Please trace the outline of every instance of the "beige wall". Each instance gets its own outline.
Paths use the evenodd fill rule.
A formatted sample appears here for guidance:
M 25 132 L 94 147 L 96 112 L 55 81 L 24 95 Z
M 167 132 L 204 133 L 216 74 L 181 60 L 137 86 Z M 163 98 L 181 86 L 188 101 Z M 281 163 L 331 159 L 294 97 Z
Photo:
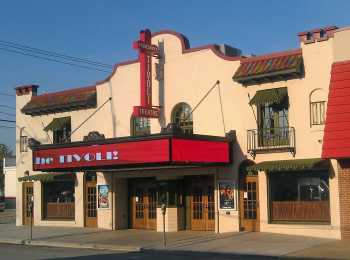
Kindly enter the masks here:
M 17 180 L 16 173 L 16 167 L 4 167 L 4 193 L 5 197 L 16 197 L 16 184 Z
M 164 220 L 165 220 L 165 232 L 174 232 L 180 230 L 179 227 L 180 223 L 178 221 L 179 219 L 178 214 L 180 214 L 180 210 L 177 208 L 167 208 Z M 161 208 L 158 207 L 157 210 L 157 224 L 156 228 L 157 232 L 163 232 L 163 217 L 162 213 Z
M 170 122 L 172 109 L 178 102 L 186 102 L 193 108 L 218 79 L 219 79 L 226 130 L 222 122 L 218 89 L 214 90 L 204 101 L 193 114 L 194 133 L 222 136 L 229 130 L 236 130 L 237 142 L 234 146 L 234 162 L 232 166 L 217 171 L 217 180 L 224 179 L 238 184 L 238 166 L 243 159 L 253 159 L 247 152 L 247 129 L 256 129 L 257 125 L 252 111 L 256 112 L 256 108 L 248 105 L 248 94 L 252 98 L 258 90 L 283 87 L 287 87 L 290 105 L 289 112 L 289 124 L 296 129 L 296 158 L 312 158 L 321 156 L 323 126 L 310 126 L 310 101 L 317 99 L 327 100 L 331 65 L 333 61 L 348 57 L 346 45 L 350 40 L 348 33 L 341 30 L 328 40 L 305 45 L 301 42 L 305 70 L 305 78 L 256 85 L 245 87 L 233 81 L 232 77 L 241 62 L 221 58 L 210 49 L 205 49 L 183 53 L 180 40 L 172 34 L 161 34 L 152 38 L 152 44 L 164 43 L 164 80 L 160 82 L 155 79 L 155 64 L 153 64 L 153 105 L 164 105 L 164 116 L 161 120 L 151 119 L 151 133 L 160 133 L 160 128 Z M 108 138 L 126 136 L 130 136 L 130 119 L 134 105 L 139 105 L 139 63 L 131 63 L 119 67 L 109 80 L 97 85 L 98 107 L 111 96 L 113 100 L 105 106 L 80 129 L 72 135 L 72 141 L 81 140 L 89 131 L 98 131 Z M 55 117 L 71 116 L 72 129 L 79 125 L 94 109 L 32 117 L 21 114 L 18 110 L 31 99 L 28 95 L 17 97 L 17 128 L 25 127 L 25 132 L 43 143 L 50 143 L 49 138 L 42 129 Z M 273 230 L 281 233 L 310 232 L 316 235 L 318 230 L 331 229 L 332 237 L 337 237 L 337 231 L 332 231 L 339 219 L 336 203 L 332 203 L 332 226 L 288 225 L 267 225 L 266 207 L 261 206 L 262 230 Z M 216 210 L 216 232 L 239 231 L 238 208 L 228 214 L 224 211 Z M 98 210 L 98 226 L 102 228 L 123 228 L 127 225 L 122 213 L 109 210 Z M 25 169 L 31 173 L 31 153 L 19 153 L 18 148 L 19 129 L 17 129 L 17 157 L 19 161 L 17 177 L 23 176 Z M 289 152 L 258 154 L 254 162 L 288 159 L 294 158 Z M 115 184 L 116 199 L 114 203 L 123 207 L 126 181 L 118 180 Z M 266 205 L 267 193 L 264 175 L 260 174 L 260 198 Z M 108 175 L 98 174 L 98 183 L 113 183 Z M 16 223 L 21 225 L 21 199 L 17 203 L 18 214 Z M 193 170 L 171 171 L 173 175 L 193 174 Z M 337 190 L 336 181 L 331 180 L 332 192 L 332 202 Z M 150 171 L 151 176 L 161 175 L 164 171 Z M 114 173 L 121 177 L 129 177 L 130 173 Z M 17 194 L 21 198 L 21 191 L 18 184 Z M 169 230 L 176 226 L 169 222 Z M 159 62 L 153 58 L 153 63 Z M 134 171 L 133 176 L 138 176 Z M 123 195 L 118 195 L 119 190 Z
M 346 27 L 341 29 L 340 30 L 339 28 L 335 34 L 334 39 L 334 46 L 333 50 L 334 56 L 334 61 L 337 62 L 343 61 L 350 60 L 350 51 L 349 47 L 350 37 L 350 27 Z

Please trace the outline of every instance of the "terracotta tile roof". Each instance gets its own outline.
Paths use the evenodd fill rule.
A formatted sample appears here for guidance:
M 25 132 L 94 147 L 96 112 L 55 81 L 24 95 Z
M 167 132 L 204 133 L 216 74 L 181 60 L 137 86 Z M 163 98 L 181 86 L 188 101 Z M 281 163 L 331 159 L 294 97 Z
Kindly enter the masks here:
M 235 73 L 233 77 L 234 80 L 243 84 L 247 83 L 251 81 L 257 81 L 262 80 L 267 78 L 271 78 L 291 75 L 292 74 L 296 74 L 300 75 L 302 72 L 302 53 L 301 49 L 293 50 L 266 55 L 247 58 L 242 60 L 240 66 Z
M 349 102 L 350 98 L 350 61 L 338 62 L 332 65 L 330 85 L 327 108 L 326 121 L 324 132 L 322 155 L 322 158 L 350 158 L 350 106 Z
M 38 115 L 76 110 L 96 107 L 97 103 L 97 99 L 96 88 L 94 85 L 89 87 L 79 88 L 73 89 L 52 93 L 44 94 L 36 96 L 32 96 L 31 100 L 23 107 L 21 111 L 25 114 L 30 115 Z

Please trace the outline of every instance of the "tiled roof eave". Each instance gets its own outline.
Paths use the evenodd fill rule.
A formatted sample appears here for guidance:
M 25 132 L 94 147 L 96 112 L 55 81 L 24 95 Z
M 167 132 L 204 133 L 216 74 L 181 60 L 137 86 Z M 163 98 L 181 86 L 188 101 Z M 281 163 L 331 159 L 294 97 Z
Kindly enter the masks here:
M 88 102 L 84 101 L 82 102 L 78 102 L 62 105 L 56 105 L 41 107 L 36 107 L 30 108 L 22 107 L 21 112 L 27 115 L 33 115 L 31 116 L 40 115 L 61 112 L 66 112 L 76 110 L 92 108 L 96 108 L 97 107 L 96 102 Z
M 277 71 L 266 73 L 254 75 L 245 76 L 239 77 L 235 76 L 234 75 L 233 80 L 242 84 L 258 81 L 270 79 L 275 79 L 279 77 L 298 77 L 302 76 L 302 72 L 300 66 L 299 67 L 290 69 Z

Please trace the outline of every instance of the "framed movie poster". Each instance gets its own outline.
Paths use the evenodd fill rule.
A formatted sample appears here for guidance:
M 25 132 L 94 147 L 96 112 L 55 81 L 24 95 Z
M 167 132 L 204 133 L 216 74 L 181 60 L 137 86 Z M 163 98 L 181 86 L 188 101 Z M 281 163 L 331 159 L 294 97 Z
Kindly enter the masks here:
M 220 209 L 226 210 L 230 210 L 235 209 L 235 196 L 234 183 L 231 181 L 220 181 L 218 182 L 219 188 L 219 203 Z
M 98 208 L 109 208 L 109 185 L 98 185 Z

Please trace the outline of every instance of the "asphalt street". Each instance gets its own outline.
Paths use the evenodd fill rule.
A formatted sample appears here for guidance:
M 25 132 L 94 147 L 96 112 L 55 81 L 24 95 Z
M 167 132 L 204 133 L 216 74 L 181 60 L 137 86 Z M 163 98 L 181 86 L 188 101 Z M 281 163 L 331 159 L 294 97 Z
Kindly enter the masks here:
M 220 259 L 218 260 L 239 259 L 250 259 L 254 260 L 271 259 L 282 259 L 277 257 L 257 256 L 245 256 L 241 255 L 204 253 L 186 252 L 158 251 L 136 252 L 126 252 L 106 251 L 82 249 L 57 248 L 49 247 L 27 246 L 17 245 L 0 244 L 0 259 L 3 260 L 27 259 L 25 260 L 44 259 L 64 259 L 85 260 L 100 259 L 98 260 L 107 259 L 126 259 L 165 260 L 163 259 L 171 260 L 176 259 L 207 260 Z

